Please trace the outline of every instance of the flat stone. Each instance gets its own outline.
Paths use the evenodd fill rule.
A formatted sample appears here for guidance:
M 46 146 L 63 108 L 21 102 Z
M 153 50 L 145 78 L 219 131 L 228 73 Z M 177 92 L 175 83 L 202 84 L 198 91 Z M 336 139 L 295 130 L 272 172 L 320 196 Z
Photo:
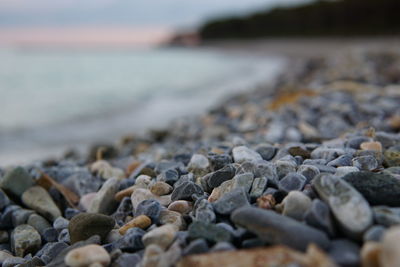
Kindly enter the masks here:
M 219 186 L 220 185 L 224 182 L 233 178 L 235 175 L 236 170 L 234 166 L 233 168 L 233 165 L 228 165 L 224 167 L 223 168 L 216 171 L 211 174 L 207 182 L 207 183 L 210 188 L 214 188 Z
M 20 167 L 16 167 L 5 174 L 0 181 L 0 188 L 11 194 L 18 197 L 22 195 L 25 191 L 26 190 L 34 185 L 34 182 L 32 178 L 24 168 Z
M 177 230 L 176 226 L 175 226 L 171 224 L 165 224 L 150 231 L 145 234 L 142 239 L 143 243 L 146 247 L 152 244 L 158 245 L 159 246 L 164 249 L 166 249 L 173 241 L 175 237 Z
M 69 251 L 65 258 L 65 264 L 72 267 L 93 266 L 107 266 L 111 263 L 111 259 L 107 251 L 101 246 L 92 244 L 94 245 L 89 245 L 73 249 L 73 250 Z
M 34 253 L 40 249 L 41 243 L 41 239 L 40 235 L 32 226 L 25 224 L 16 227 L 13 231 L 11 237 L 11 245 L 14 252 L 16 256 L 20 257 L 24 257 L 27 253 Z
M 70 234 L 71 242 L 73 244 L 79 241 L 88 239 L 90 237 L 95 235 L 99 235 L 103 241 L 109 232 L 114 228 L 115 222 L 113 218 L 102 214 L 90 213 L 80 213 L 71 219 L 69 225 L 68 229 Z
M 282 200 L 283 208 L 282 214 L 286 216 L 290 217 L 299 221 L 302 221 L 304 215 L 311 205 L 311 199 L 303 193 L 299 191 L 292 191 Z
M 123 235 L 130 229 L 135 227 L 143 229 L 145 229 L 150 226 L 152 221 L 151 220 L 148 216 L 144 215 L 140 215 L 128 222 L 119 229 L 119 233 L 122 235 Z
M 321 174 L 314 179 L 313 183 L 313 187 L 321 198 L 323 200 L 328 204 L 334 217 L 343 231 L 352 238 L 360 238 L 364 231 L 372 225 L 373 218 L 371 209 L 368 203 L 361 194 L 343 179 L 341 179 L 329 174 Z
M 175 187 L 172 193 L 171 198 L 172 201 L 179 200 L 192 200 L 192 195 L 196 194 L 199 195 L 203 195 L 204 192 L 200 186 L 192 182 L 185 182 Z
M 91 213 L 95 213 L 110 214 L 116 209 L 117 205 L 117 203 L 114 198 L 119 189 L 119 180 L 116 178 L 110 178 L 104 183 L 100 189 L 96 194 L 92 200 L 89 208 L 87 211 Z
M 282 244 L 300 250 L 305 251 L 309 244 L 314 243 L 324 249 L 329 247 L 329 239 L 325 233 L 314 228 L 308 226 L 288 217 L 280 215 L 272 211 L 268 210 L 251 207 L 243 207 L 236 210 L 231 214 L 231 220 L 236 224 L 245 228 L 251 232 L 255 233 L 261 240 L 270 244 Z
M 28 207 L 36 211 L 43 216 L 51 221 L 53 221 L 57 218 L 61 216 L 61 212 L 47 191 L 43 187 L 35 186 L 28 189 L 23 193 L 21 198 L 24 204 Z
M 300 191 L 303 189 L 307 181 L 307 178 L 300 174 L 296 173 L 289 173 L 283 178 L 279 181 L 278 188 L 282 191 L 288 193 L 295 190 Z
M 262 160 L 263 160 L 260 154 L 255 151 L 250 149 L 245 146 L 236 146 L 238 147 L 234 147 L 232 151 L 233 158 L 235 163 L 241 163 L 245 161 L 256 162 Z
M 396 206 L 400 206 L 400 181 L 391 175 L 384 173 L 362 172 L 357 172 L 355 173 L 350 173 L 343 177 L 343 179 L 350 184 L 362 194 L 368 202 L 372 205 L 381 205 Z
M 214 224 L 202 222 L 200 221 L 195 221 L 191 224 L 190 224 L 188 229 L 189 235 L 189 239 L 193 240 L 199 238 L 203 238 L 211 242 L 229 242 L 232 240 L 232 236 L 231 232 L 225 229 Z
M 236 209 L 241 207 L 244 206 L 250 205 L 247 194 L 243 188 L 237 188 L 237 189 L 224 195 L 219 199 L 215 202 L 213 203 L 214 209 L 217 213 L 224 215 L 228 215 L 229 214 Z
M 360 266 L 361 261 L 360 256 L 360 250 L 359 246 L 355 243 L 345 239 L 339 239 L 331 241 L 331 245 L 329 251 L 329 255 L 333 261 L 334 260 L 339 266 L 352 266 L 357 267 L 355 266 Z

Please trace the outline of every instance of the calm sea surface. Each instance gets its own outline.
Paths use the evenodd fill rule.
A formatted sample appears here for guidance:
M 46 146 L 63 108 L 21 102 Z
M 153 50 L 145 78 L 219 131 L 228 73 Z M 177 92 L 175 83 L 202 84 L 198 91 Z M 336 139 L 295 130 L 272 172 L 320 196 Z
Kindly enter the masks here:
M 113 140 L 123 135 L 165 125 L 168 121 L 181 115 L 192 115 L 200 113 L 235 91 L 249 89 L 261 82 L 271 80 L 281 68 L 283 63 L 282 59 L 273 57 L 259 57 L 205 50 L 165 49 L 148 49 L 123 51 L 99 50 L 52 50 L 12 49 L 0 48 L 0 166 L 15 162 L 24 162 L 50 155 L 59 155 L 67 147 L 82 147 L 99 140 Z

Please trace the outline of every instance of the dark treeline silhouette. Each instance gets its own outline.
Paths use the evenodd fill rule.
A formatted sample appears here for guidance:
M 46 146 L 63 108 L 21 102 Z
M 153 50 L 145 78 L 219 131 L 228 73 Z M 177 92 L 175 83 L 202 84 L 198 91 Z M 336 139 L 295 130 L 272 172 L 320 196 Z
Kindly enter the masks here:
M 277 8 L 267 11 L 260 12 L 244 17 L 237 17 L 223 18 L 211 21 L 205 24 L 200 30 L 200 36 L 204 39 L 250 38 L 276 37 L 295 36 L 351 36 L 374 35 L 389 35 L 400 34 L 400 0 L 339 0 L 335 1 L 318 1 L 295 7 Z

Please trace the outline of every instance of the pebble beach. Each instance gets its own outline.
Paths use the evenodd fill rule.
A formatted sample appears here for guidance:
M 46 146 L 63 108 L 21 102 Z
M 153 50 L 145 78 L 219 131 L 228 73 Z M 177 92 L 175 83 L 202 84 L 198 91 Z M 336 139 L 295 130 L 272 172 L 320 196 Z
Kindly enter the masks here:
M 68 150 L 62 158 L 48 159 L 21 166 L 0 168 L 0 264 L 4 267 L 18 266 L 125 267 L 131 266 L 150 267 L 278 266 L 327 267 L 341 266 L 390 267 L 400 266 L 400 52 L 383 49 L 348 50 L 337 53 L 290 56 L 283 70 L 274 82 L 231 96 L 202 115 L 174 120 L 167 127 L 149 131 L 145 134 L 126 136 L 115 142 L 94 144 L 86 154 Z

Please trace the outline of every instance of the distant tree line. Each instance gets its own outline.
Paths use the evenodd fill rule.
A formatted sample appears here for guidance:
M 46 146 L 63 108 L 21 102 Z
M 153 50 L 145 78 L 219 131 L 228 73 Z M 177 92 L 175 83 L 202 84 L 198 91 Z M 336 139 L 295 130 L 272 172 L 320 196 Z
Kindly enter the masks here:
M 400 34 L 400 0 L 353 0 L 321 1 L 322 0 L 295 7 L 277 8 L 267 11 L 260 12 L 242 17 L 233 17 L 217 19 L 209 22 L 202 26 L 199 32 L 202 39 L 257 38 L 295 36 L 338 36 L 383 35 L 393 35 Z

